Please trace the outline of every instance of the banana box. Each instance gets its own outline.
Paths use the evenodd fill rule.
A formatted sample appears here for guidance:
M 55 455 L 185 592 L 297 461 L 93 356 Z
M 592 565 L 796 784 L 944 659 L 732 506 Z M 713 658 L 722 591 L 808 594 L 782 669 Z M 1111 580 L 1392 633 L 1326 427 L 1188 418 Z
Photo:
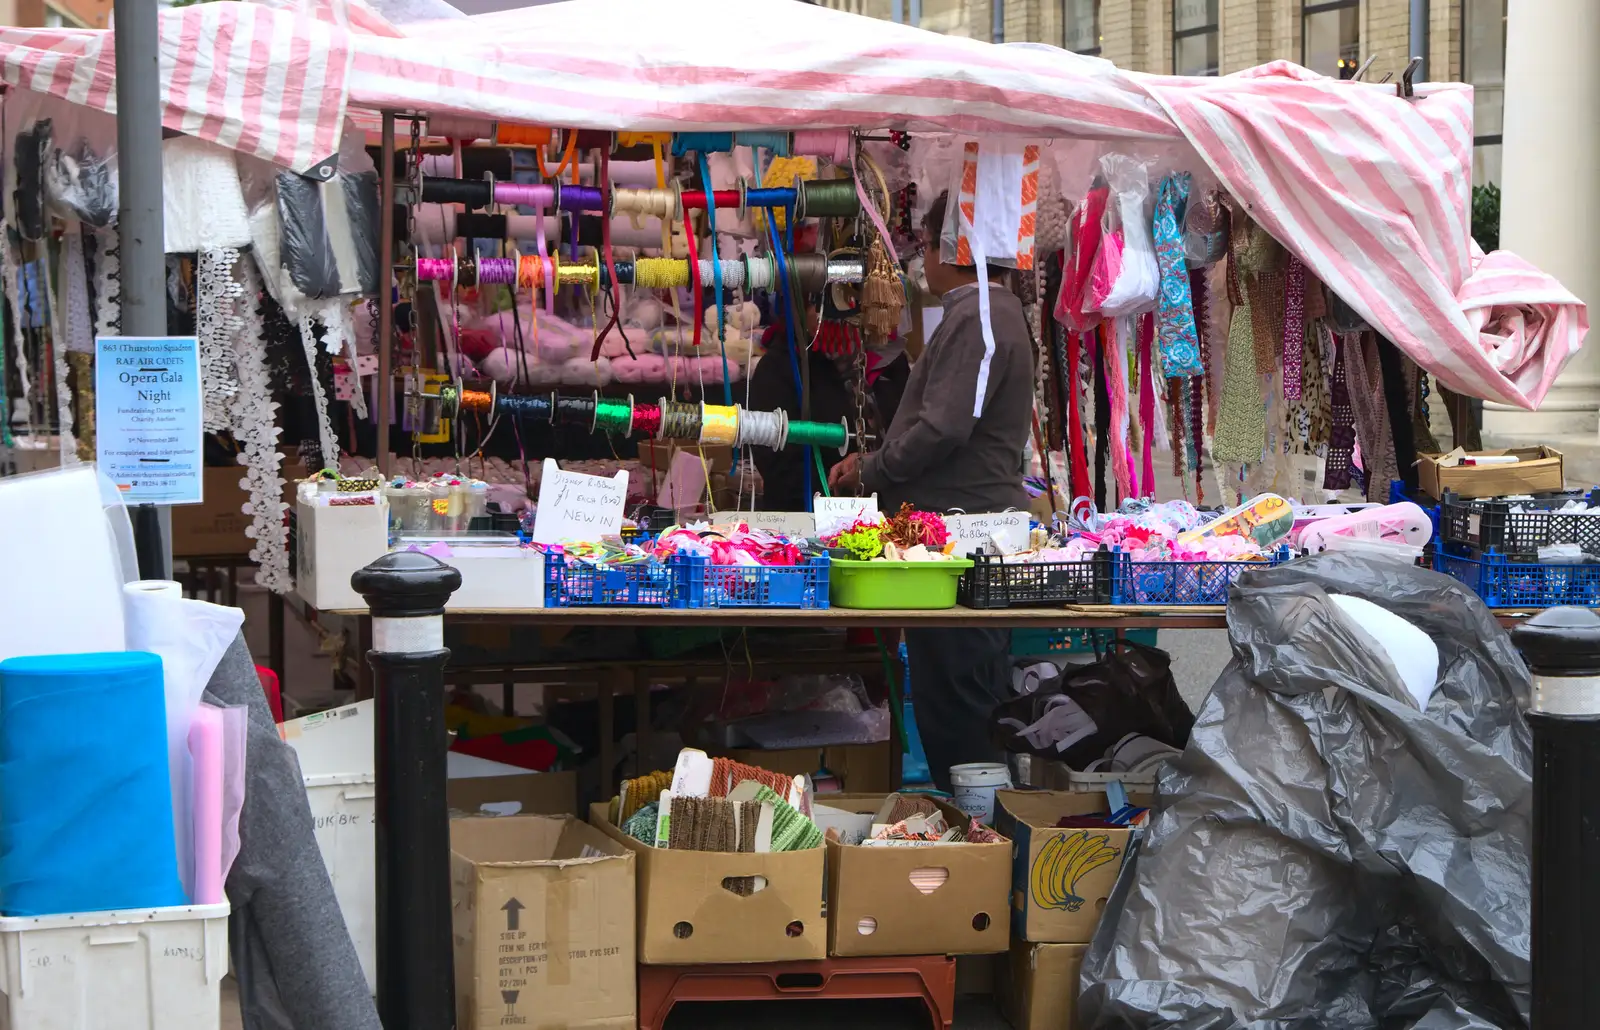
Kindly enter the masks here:
M 827 841 L 826 880 L 830 957 L 998 954 L 1009 948 L 1008 900 L 1012 846 L 1009 840 L 983 844 L 923 842 L 917 846 L 874 847 Z M 818 799 L 829 807 L 855 813 L 877 813 L 886 798 L 881 794 L 832 794 Z M 950 825 L 963 825 L 971 820 L 955 806 L 937 801 Z
M 1107 801 L 1103 793 L 1001 790 L 996 793 L 996 829 L 1016 842 L 1011 881 L 1011 902 L 1014 936 L 1030 942 L 1084 944 L 1091 941 L 1126 854 L 1132 830 L 1124 828 L 1057 828 L 1062 817 L 1107 812 Z M 1148 807 L 1151 799 L 1132 796 L 1129 803 Z

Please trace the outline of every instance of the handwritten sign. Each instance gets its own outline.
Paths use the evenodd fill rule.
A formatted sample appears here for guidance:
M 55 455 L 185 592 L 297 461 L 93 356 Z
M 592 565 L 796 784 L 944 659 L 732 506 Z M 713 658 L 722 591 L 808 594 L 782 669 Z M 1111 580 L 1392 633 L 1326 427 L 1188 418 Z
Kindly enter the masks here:
M 867 497 L 825 497 L 819 494 L 815 496 L 813 506 L 816 536 L 825 536 L 847 528 L 857 521 L 878 522 L 881 518 L 875 493 Z
M 754 512 L 725 511 L 712 513 L 708 521 L 715 525 L 724 525 L 744 522 L 752 530 L 763 530 L 791 537 L 812 537 L 816 535 L 816 519 L 812 514 L 804 512 Z
M 1010 553 L 1027 549 L 1031 519 L 1026 511 L 1010 511 L 1001 513 L 955 514 L 944 515 L 944 520 L 949 533 L 957 542 L 953 553 L 961 557 L 976 551 L 988 553 Z
M 604 536 L 614 536 L 620 533 L 627 492 L 627 471 L 619 471 L 611 478 L 595 476 L 561 470 L 553 459 L 545 458 L 538 493 L 533 542 L 543 544 L 596 541 Z
M 96 344 L 95 404 L 97 464 L 112 479 L 127 504 L 193 504 L 202 502 L 202 404 L 197 337 L 97 337 Z

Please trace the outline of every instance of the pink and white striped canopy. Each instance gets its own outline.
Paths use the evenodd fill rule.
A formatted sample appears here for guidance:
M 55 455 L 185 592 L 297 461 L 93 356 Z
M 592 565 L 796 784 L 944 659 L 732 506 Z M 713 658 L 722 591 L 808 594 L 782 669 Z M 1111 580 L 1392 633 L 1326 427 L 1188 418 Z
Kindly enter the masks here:
M 1337 82 L 1281 62 L 1225 78 L 1187 79 L 1122 72 L 1105 62 L 1034 44 L 993 46 L 785 0 L 578 0 L 462 19 L 393 27 L 358 0 L 308 0 L 298 9 L 229 2 L 206 3 L 162 13 L 162 64 L 166 125 L 301 171 L 334 152 L 345 113 L 386 109 L 467 115 L 541 125 L 635 131 L 864 128 L 1118 141 L 1188 141 L 1237 200 L 1370 323 L 1455 391 L 1534 408 L 1587 333 L 1586 307 L 1553 279 L 1509 254 L 1478 255 L 1468 235 L 1472 124 L 1471 88 L 1448 84 L 1420 86 L 1417 100 L 1400 100 L 1391 86 Z M 113 112 L 114 59 L 110 31 L 0 29 L 0 79 Z

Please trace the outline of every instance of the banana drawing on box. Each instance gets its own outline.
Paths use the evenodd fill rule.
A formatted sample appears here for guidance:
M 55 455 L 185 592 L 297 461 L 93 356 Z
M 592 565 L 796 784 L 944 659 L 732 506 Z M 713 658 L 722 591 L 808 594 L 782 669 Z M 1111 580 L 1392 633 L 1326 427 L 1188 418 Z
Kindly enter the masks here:
M 1042 846 L 1032 866 L 1029 878 L 1033 903 L 1043 908 L 1077 912 L 1086 900 L 1076 894 L 1077 884 L 1084 876 L 1117 858 L 1121 850 L 1111 846 L 1107 835 L 1080 830 L 1074 833 L 1054 836 Z

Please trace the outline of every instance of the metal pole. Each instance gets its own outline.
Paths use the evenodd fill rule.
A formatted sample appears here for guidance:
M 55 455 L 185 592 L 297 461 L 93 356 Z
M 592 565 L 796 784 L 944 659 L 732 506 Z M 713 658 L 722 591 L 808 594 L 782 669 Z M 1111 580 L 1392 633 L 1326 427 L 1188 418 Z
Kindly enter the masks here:
M 164 247 L 161 88 L 158 42 L 158 10 L 156 0 L 113 0 L 119 194 L 118 226 L 120 253 L 121 334 L 127 336 L 163 336 L 167 333 Z M 151 521 L 145 540 L 160 541 L 160 553 L 140 558 L 164 578 L 171 578 L 170 509 L 164 506 L 133 516 Z
M 1431 67 L 1430 56 L 1431 5 L 1430 0 L 1410 0 L 1409 15 L 1409 31 L 1410 49 L 1412 56 L 1421 58 L 1422 64 L 1413 76 L 1415 82 L 1427 81 Z
M 379 306 L 377 418 L 377 458 L 380 471 L 386 480 L 391 473 L 390 430 L 393 402 L 392 355 L 393 320 L 392 269 L 395 246 L 393 216 L 395 189 L 393 168 L 395 153 L 394 141 L 395 115 L 390 110 L 382 113 L 380 176 L 380 262 L 383 269 L 377 299 Z
M 1589 1025 L 1600 1008 L 1600 888 L 1593 879 L 1600 862 L 1600 615 L 1589 609 L 1566 607 L 1546 610 L 1513 631 L 1513 640 L 1522 651 L 1534 683 L 1528 716 L 1534 748 L 1531 912 L 1532 1030 L 1560 1030 Z
M 372 615 L 372 648 L 367 655 L 374 674 L 376 781 L 375 855 L 378 1013 L 385 1030 L 450 1030 L 455 1024 L 455 1011 L 446 758 L 444 668 L 450 655 L 443 642 L 443 606 L 462 581 L 459 571 L 421 552 L 393 552 L 352 574 L 351 586 L 365 597 Z

